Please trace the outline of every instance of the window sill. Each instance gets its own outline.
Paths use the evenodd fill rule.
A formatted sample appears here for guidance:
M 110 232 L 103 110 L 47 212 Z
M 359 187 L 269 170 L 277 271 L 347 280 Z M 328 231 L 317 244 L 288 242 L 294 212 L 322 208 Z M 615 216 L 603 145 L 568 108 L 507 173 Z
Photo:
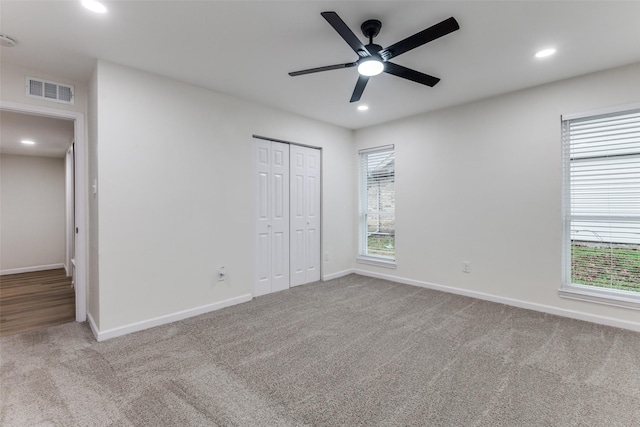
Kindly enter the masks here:
M 396 269 L 396 261 L 391 259 L 378 258 L 374 257 L 363 256 L 361 255 L 356 258 L 357 263 L 373 265 L 392 269 Z
M 621 291 L 594 288 L 586 286 L 571 284 L 564 287 L 558 291 L 559 296 L 563 298 L 571 299 L 590 302 L 612 306 L 630 309 L 640 310 L 640 294 L 636 295 Z

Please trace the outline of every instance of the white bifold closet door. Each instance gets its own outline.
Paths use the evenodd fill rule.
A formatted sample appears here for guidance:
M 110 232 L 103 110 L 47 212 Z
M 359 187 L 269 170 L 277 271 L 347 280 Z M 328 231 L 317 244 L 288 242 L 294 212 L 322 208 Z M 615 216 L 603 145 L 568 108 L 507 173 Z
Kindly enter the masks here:
M 301 146 L 254 138 L 256 172 L 255 176 L 256 218 L 256 282 L 253 295 L 257 296 L 320 280 L 320 177 L 321 163 L 320 150 Z
M 290 243 L 290 285 L 295 286 L 320 280 L 320 150 L 302 146 L 290 145 L 290 175 L 291 179 L 290 192 Z
M 290 226 L 289 219 L 289 145 L 281 143 L 259 139 L 255 139 L 255 147 L 257 171 L 256 177 L 257 251 L 257 280 L 254 291 L 255 296 L 266 294 L 289 288 L 289 230 Z

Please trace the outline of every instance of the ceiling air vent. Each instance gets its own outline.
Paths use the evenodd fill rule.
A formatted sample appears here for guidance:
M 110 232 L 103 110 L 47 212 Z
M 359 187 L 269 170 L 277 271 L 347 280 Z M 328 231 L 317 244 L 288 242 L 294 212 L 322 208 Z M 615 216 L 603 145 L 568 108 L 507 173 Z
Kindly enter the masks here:
M 63 84 L 32 77 L 26 77 L 26 95 L 30 97 L 34 97 L 60 103 L 70 104 L 74 104 L 74 86 L 72 85 Z

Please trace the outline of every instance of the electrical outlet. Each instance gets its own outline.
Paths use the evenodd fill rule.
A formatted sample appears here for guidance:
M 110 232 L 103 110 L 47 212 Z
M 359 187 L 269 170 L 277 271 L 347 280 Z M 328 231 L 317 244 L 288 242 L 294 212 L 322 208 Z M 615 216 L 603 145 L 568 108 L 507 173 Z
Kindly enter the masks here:
M 470 262 L 468 261 L 463 261 L 462 266 L 462 271 L 465 273 L 470 273 Z
M 218 281 L 224 281 L 226 277 L 226 271 L 224 266 L 220 266 L 217 271 L 218 277 Z
M 329 253 L 327 250 L 324 254 L 324 261 L 327 262 L 329 261 Z

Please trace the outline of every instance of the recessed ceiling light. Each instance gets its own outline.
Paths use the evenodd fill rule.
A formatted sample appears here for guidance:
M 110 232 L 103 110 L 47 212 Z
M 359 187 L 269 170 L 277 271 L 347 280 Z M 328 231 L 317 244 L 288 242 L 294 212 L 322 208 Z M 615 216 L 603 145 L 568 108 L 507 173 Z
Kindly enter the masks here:
M 548 57 L 556 53 L 556 49 L 554 48 L 548 48 L 539 51 L 535 53 L 535 57 L 538 58 L 543 58 Z
M 86 8 L 96 13 L 105 13 L 107 12 L 107 8 L 101 3 L 96 0 L 81 0 L 81 4 Z
M 31 140 L 21 140 L 21 143 L 27 145 L 35 145 L 35 142 Z
M 360 111 L 365 111 L 369 109 L 370 108 L 366 105 L 360 105 L 356 108 Z

